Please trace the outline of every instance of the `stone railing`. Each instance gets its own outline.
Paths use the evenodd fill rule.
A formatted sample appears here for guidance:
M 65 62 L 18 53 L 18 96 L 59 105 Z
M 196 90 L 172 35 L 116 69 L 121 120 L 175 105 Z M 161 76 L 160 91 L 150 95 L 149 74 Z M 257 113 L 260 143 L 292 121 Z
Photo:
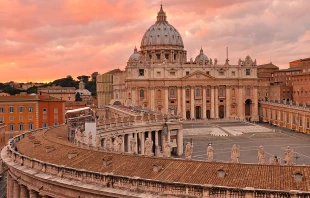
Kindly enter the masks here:
M 221 186 L 193 184 L 187 183 L 171 182 L 147 179 L 143 178 L 118 175 L 111 173 L 91 172 L 93 171 L 82 170 L 46 162 L 24 155 L 17 151 L 16 144 L 21 140 L 26 137 L 26 135 L 37 132 L 42 132 L 45 130 L 41 129 L 36 131 L 24 133 L 9 140 L 7 148 L 7 155 L 16 162 L 19 166 L 23 166 L 23 171 L 27 166 L 27 168 L 36 170 L 46 174 L 52 175 L 61 178 L 72 179 L 90 184 L 98 184 L 108 188 L 127 190 L 141 193 L 145 192 L 160 195 L 188 196 L 193 197 L 214 197 L 226 195 L 235 195 L 239 197 L 263 197 L 269 195 L 295 197 L 300 197 L 309 196 L 310 192 L 302 192 L 293 190 L 291 191 L 286 191 L 260 190 L 248 187 L 244 188 L 238 188 Z M 87 185 L 82 185 L 81 188 L 87 191 Z
M 294 109 L 298 110 L 309 111 L 310 113 L 310 105 L 306 103 L 302 103 L 289 101 L 290 102 L 284 101 L 271 100 L 267 101 L 259 101 L 260 104 L 265 104 L 269 105 L 278 106 Z

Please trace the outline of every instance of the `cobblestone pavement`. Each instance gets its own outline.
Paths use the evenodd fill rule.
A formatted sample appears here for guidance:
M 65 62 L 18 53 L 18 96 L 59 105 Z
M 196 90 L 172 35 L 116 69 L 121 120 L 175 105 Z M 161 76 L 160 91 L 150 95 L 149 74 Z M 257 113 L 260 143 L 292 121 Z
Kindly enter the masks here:
M 200 121 L 190 123 L 186 122 L 183 126 L 185 130 L 190 129 L 192 133 L 188 134 L 184 133 L 184 143 L 188 141 L 192 141 L 194 146 L 194 150 L 192 158 L 198 160 L 206 160 L 206 149 L 208 144 L 211 143 L 214 149 L 214 160 L 221 162 L 230 162 L 231 160 L 230 155 L 233 144 L 240 145 L 241 155 L 239 161 L 241 163 L 258 163 L 257 154 L 259 146 L 262 145 L 265 151 L 265 162 L 269 165 L 269 159 L 274 157 L 275 155 L 283 159 L 284 153 L 284 149 L 289 146 L 294 150 L 295 154 L 294 163 L 300 165 L 305 164 L 310 165 L 310 135 L 298 133 L 281 127 L 277 127 L 267 124 L 255 124 L 233 121 L 222 121 L 210 121 L 206 122 Z M 232 133 L 225 137 L 213 136 L 201 133 L 204 130 L 201 128 L 216 128 L 216 127 L 224 129 L 226 133 L 229 128 L 236 130 L 240 129 L 244 134 L 235 137 Z M 201 132 L 196 134 L 195 133 L 195 128 Z M 282 165 L 284 163 L 282 159 Z

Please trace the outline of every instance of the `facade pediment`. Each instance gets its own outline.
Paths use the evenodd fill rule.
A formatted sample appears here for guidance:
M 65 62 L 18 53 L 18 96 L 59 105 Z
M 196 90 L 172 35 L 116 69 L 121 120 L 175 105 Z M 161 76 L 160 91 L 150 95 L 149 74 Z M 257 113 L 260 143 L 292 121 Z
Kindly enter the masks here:
M 188 75 L 181 78 L 181 80 L 212 80 L 216 78 L 205 73 L 200 71 L 195 71 L 197 72 L 193 72 L 193 73 Z

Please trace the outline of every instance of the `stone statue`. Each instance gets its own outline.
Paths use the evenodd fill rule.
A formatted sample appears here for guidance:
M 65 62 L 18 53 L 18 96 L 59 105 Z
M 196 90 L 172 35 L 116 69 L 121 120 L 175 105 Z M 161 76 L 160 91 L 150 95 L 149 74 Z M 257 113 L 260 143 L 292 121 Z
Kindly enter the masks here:
M 190 160 L 191 160 L 192 152 L 193 154 L 193 146 L 190 142 L 186 142 L 188 143 L 186 144 L 184 153 L 185 155 L 185 159 Z
M 99 135 L 97 135 L 95 141 L 96 147 L 100 147 L 100 143 L 101 139 Z
M 106 137 L 104 141 L 104 150 L 109 151 L 111 151 L 112 147 L 112 142 L 110 137 Z
M 263 146 L 260 146 L 259 150 L 258 151 L 258 157 L 257 155 L 258 160 L 258 164 L 265 164 L 265 152 L 263 148 Z
M 193 63 L 193 59 L 191 57 L 190 59 L 190 63 Z
M 217 64 L 218 61 L 216 57 L 214 60 L 214 65 L 218 65 Z
M 130 143 L 131 151 L 134 155 L 135 154 L 137 153 L 136 148 L 136 140 L 133 138 L 131 138 Z
M 86 136 L 84 131 L 82 132 L 81 133 L 81 143 L 84 144 L 85 144 L 85 138 Z
M 280 160 L 282 159 L 280 159 L 276 156 L 273 157 L 275 158 L 270 157 L 270 165 L 280 165 Z
M 91 132 L 89 132 L 88 141 L 88 145 L 91 146 L 92 146 L 92 136 Z
M 237 148 L 236 144 L 234 144 L 231 151 L 231 157 L 232 163 L 239 163 L 240 152 L 240 148 L 239 144 Z
M 158 157 L 162 156 L 161 155 L 161 147 L 159 146 L 155 146 L 155 155 Z
M 293 149 L 291 149 L 288 145 L 287 149 L 284 150 L 284 159 L 286 163 L 286 165 L 292 166 L 290 165 L 292 165 L 293 157 Z
M 209 143 L 207 149 L 207 161 L 212 162 L 213 160 L 214 155 L 213 152 L 214 150 L 211 143 Z
M 147 138 L 145 141 L 145 155 L 150 156 L 152 156 L 153 155 L 152 150 L 153 143 L 150 138 Z
M 240 66 L 242 62 L 240 58 L 239 57 L 238 64 Z
M 121 137 L 117 136 L 116 136 L 113 143 L 113 151 L 116 152 L 121 152 L 121 149 L 122 141 Z
M 210 63 L 212 66 L 213 63 L 211 57 L 210 59 Z
M 81 133 L 78 127 L 77 129 L 76 127 L 75 132 L 74 143 L 78 145 L 78 144 L 81 140 Z
M 171 146 L 169 142 L 168 141 L 164 143 L 164 156 L 167 157 L 171 157 Z
M 291 99 L 290 101 L 290 105 L 292 106 L 293 105 L 293 101 Z

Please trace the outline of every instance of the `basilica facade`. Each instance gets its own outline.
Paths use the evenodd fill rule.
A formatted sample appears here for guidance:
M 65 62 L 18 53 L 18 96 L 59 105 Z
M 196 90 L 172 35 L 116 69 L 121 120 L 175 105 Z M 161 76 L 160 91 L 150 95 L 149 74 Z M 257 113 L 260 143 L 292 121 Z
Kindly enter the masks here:
M 202 49 L 195 59 L 187 60 L 187 52 L 184 47 L 182 37 L 175 27 L 168 23 L 166 14 L 161 6 L 155 24 L 148 28 L 142 38 L 140 49 L 139 51 L 135 48 L 127 63 L 125 71 L 119 72 L 113 75 L 113 88 L 110 104 L 118 104 L 138 106 L 167 114 L 171 114 L 178 115 L 184 119 L 208 119 L 231 118 L 254 121 L 258 121 L 258 84 L 256 60 L 252 60 L 251 56 L 246 56 L 245 59 L 239 59 L 238 63 L 234 65 L 229 63 L 228 57 L 222 64 L 217 58 L 213 59 L 207 56 Z M 99 94 L 97 100 L 101 100 Z M 103 90 L 96 90 L 99 92 Z

